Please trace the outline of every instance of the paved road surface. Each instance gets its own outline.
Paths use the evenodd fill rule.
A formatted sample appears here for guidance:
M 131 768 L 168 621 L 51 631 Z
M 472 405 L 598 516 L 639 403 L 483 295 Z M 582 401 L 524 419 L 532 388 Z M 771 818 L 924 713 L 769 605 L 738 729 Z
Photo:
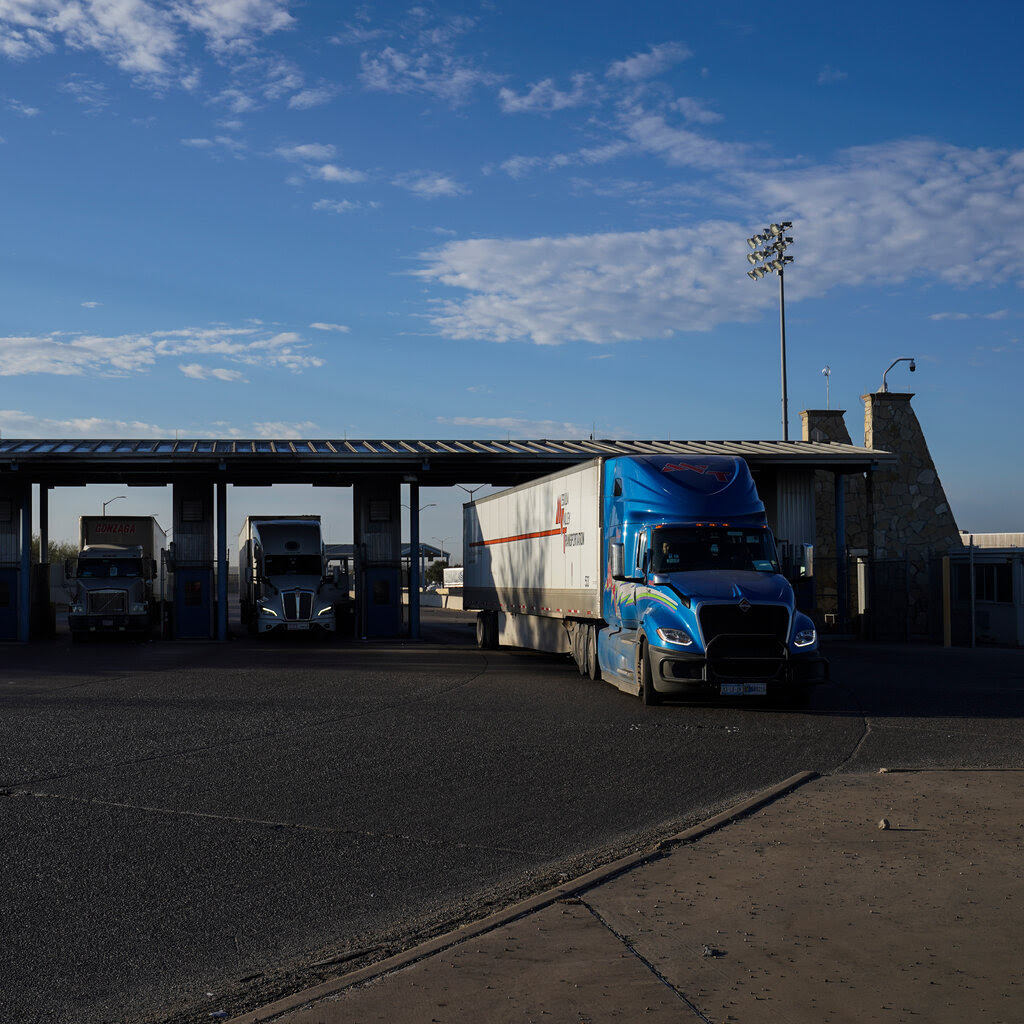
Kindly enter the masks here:
M 185 1022 L 204 1017 L 208 991 L 217 991 L 219 1006 L 238 1012 L 349 966 L 368 962 L 647 844 L 798 771 L 845 772 L 899 763 L 903 767 L 1021 767 L 1024 652 L 833 644 L 833 683 L 819 690 L 810 709 L 795 712 L 746 704 L 646 708 L 608 685 L 590 683 L 565 659 L 521 652 L 475 650 L 467 617 L 424 610 L 424 643 L 387 645 L 286 643 L 246 637 L 226 644 L 54 645 L 6 647 L 0 675 L 0 840 L 7 893 L 0 931 L 6 958 L 0 1017 L 21 1022 Z

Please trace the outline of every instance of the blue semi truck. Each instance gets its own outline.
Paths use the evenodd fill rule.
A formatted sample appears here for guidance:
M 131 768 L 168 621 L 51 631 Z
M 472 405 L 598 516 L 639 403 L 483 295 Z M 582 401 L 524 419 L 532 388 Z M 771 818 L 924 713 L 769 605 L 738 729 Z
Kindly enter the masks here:
M 813 620 L 796 608 L 794 590 L 782 573 L 765 510 L 746 462 L 733 456 L 649 456 L 597 459 L 464 505 L 464 608 L 477 610 L 477 643 L 483 648 L 507 645 L 572 654 L 581 672 L 596 680 L 602 678 L 654 705 L 666 697 L 736 697 L 799 698 L 828 676 Z

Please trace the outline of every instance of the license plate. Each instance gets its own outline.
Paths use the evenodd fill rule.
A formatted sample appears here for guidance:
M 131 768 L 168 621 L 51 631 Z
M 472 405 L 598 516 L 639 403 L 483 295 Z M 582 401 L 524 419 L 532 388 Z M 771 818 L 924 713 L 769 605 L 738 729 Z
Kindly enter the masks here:
M 287 623 L 287 630 L 309 630 L 309 623 L 303 622 L 296 622 L 294 623 Z
M 102 619 L 102 625 L 106 627 L 112 627 L 114 623 L 112 619 Z
M 762 682 L 755 682 L 753 683 L 724 683 L 720 684 L 720 695 L 727 696 L 766 695 L 766 683 Z

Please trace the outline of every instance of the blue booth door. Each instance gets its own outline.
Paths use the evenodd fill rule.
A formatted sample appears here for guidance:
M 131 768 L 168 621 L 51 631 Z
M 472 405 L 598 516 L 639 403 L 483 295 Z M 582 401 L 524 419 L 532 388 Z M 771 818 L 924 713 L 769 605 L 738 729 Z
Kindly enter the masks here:
M 213 635 L 213 570 L 206 568 L 179 568 L 175 572 L 174 637 L 181 639 L 210 639 Z
M 0 640 L 18 640 L 18 624 L 19 570 L 15 568 L 0 568 Z

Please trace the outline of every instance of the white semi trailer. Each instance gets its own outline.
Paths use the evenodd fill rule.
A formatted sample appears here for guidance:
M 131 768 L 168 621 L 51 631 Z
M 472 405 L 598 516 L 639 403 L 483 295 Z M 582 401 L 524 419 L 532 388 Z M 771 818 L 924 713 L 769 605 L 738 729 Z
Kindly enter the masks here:
M 274 630 L 336 632 L 339 606 L 350 603 L 348 586 L 338 569 L 329 575 L 319 515 L 294 515 L 290 516 L 248 516 L 238 536 L 240 612 L 242 623 L 250 632 L 263 634 Z

